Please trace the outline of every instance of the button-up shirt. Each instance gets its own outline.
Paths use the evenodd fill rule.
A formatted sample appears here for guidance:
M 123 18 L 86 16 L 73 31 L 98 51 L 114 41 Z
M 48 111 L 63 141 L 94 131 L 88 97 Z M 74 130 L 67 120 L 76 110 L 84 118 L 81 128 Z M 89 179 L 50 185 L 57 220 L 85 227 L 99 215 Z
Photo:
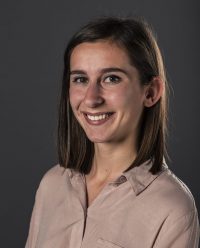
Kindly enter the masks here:
M 107 183 L 88 208 L 87 205 L 87 191 L 85 175 L 70 168 L 63 168 L 58 164 L 51 168 L 43 177 L 37 191 L 31 219 L 29 233 L 25 248 L 198 248 L 199 236 L 199 225 L 197 211 L 193 197 L 186 185 L 178 178 L 172 172 L 164 162 L 161 171 L 154 175 L 148 170 L 152 167 L 152 162 L 146 161 L 146 162 L 123 173 L 114 181 Z

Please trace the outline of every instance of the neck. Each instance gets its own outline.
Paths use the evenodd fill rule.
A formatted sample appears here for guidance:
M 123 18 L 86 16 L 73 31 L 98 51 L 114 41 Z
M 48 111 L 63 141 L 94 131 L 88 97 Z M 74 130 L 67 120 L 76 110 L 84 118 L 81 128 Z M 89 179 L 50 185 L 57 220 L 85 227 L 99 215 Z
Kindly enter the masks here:
M 98 181 L 109 180 L 117 177 L 125 170 L 129 167 L 136 157 L 137 153 L 135 148 L 137 147 L 132 144 L 123 143 L 125 144 L 120 143 L 120 144 L 97 143 L 95 145 L 95 153 L 91 171 L 90 171 L 89 175 L 90 179 Z

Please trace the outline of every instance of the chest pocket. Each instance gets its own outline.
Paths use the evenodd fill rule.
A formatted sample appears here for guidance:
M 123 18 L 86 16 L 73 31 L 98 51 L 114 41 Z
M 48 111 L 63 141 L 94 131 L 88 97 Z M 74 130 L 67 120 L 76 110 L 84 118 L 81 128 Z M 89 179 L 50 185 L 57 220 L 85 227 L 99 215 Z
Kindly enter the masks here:
M 95 247 L 100 248 L 126 248 L 121 246 L 120 246 L 109 241 L 105 240 L 101 238 L 100 237 L 97 241 L 97 246 Z

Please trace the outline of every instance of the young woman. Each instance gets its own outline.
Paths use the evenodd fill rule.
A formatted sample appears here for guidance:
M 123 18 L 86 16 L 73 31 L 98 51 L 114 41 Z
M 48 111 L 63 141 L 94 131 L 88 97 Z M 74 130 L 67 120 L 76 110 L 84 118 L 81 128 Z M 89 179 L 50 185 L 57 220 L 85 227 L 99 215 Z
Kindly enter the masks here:
M 199 232 L 199 226 L 197 212 L 193 197 L 188 188 L 174 175 L 165 162 L 166 152 L 167 87 L 167 82 L 161 54 L 157 43 L 151 30 L 145 22 L 134 19 L 104 18 L 91 22 L 78 31 L 71 39 L 66 50 L 64 60 L 65 65 L 59 110 L 58 133 L 58 149 L 59 163 L 47 172 L 43 178 L 38 189 L 31 220 L 29 234 L 26 244 L 26 248 L 118 248 L 198 248 Z

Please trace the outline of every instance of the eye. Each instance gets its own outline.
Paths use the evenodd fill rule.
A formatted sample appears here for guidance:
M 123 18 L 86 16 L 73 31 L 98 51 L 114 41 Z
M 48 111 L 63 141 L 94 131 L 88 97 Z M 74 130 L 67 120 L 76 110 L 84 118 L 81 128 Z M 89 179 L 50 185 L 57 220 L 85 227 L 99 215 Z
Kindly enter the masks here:
M 82 84 L 83 82 L 83 84 L 88 82 L 88 79 L 86 77 L 80 76 L 78 76 L 73 78 L 72 77 L 71 82 L 78 83 Z
M 104 82 L 109 83 L 119 83 L 121 80 L 122 79 L 118 76 L 114 75 L 110 75 L 106 77 L 104 81 Z

